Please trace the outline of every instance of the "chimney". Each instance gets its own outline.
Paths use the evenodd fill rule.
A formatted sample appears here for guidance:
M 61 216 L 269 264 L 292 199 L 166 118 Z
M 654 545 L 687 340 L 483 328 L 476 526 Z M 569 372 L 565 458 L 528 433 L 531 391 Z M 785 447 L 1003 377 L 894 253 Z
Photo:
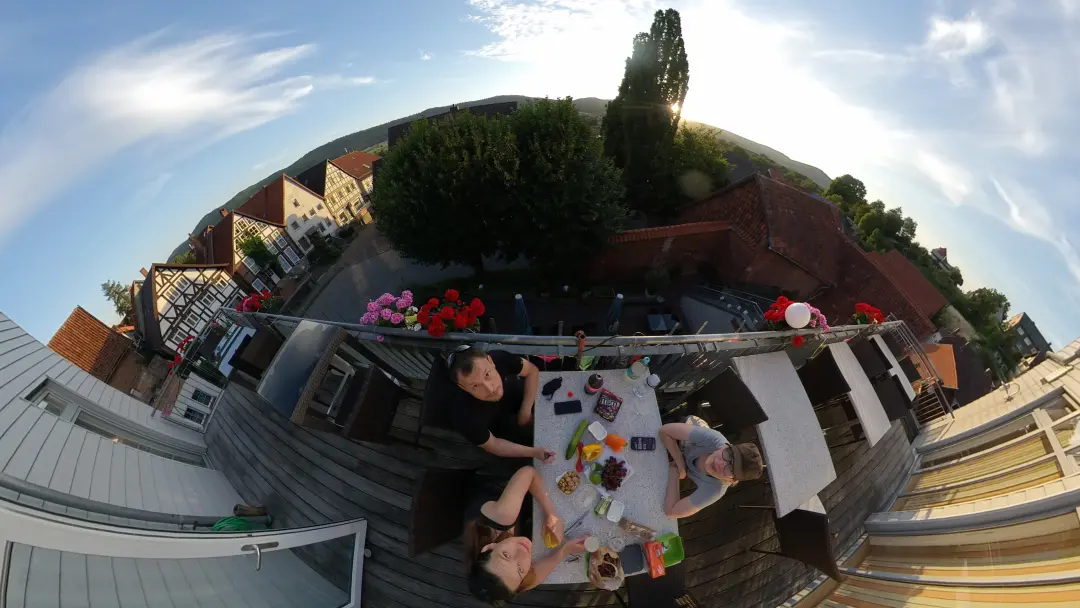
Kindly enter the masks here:
M 144 267 L 139 269 L 141 274 L 144 278 L 148 276 L 148 271 Z
M 222 217 L 226 217 L 230 214 L 227 208 L 222 207 L 219 211 L 219 212 Z

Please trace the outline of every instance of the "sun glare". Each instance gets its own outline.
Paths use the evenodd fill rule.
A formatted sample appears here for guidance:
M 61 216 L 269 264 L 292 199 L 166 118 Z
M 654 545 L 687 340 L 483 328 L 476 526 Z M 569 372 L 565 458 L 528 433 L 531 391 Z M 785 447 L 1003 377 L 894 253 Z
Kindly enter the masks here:
M 671 110 L 676 113 L 678 113 L 680 109 L 680 105 L 677 103 L 675 103 L 671 105 Z

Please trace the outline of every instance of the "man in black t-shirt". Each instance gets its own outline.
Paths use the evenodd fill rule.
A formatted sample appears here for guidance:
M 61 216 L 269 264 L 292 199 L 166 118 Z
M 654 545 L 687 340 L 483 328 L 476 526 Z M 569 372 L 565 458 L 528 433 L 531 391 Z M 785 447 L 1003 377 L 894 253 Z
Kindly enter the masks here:
M 533 408 L 538 389 L 539 372 L 535 365 L 520 357 L 504 351 L 486 353 L 475 346 L 451 354 L 447 360 L 448 377 L 452 385 L 447 405 L 454 428 L 468 440 L 495 456 L 514 458 L 535 458 L 546 464 L 554 459 L 554 452 L 548 449 L 531 447 Z

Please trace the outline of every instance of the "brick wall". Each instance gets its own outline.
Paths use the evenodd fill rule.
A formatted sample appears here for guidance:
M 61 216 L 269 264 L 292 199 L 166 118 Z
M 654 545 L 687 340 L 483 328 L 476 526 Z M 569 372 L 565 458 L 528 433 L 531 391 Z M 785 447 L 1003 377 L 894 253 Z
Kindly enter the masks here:
M 767 234 L 756 176 L 719 192 L 712 196 L 687 206 L 679 214 L 675 222 L 682 223 L 709 221 L 729 221 L 732 226 L 732 232 L 741 238 L 751 247 L 764 243 Z
M 821 281 L 789 260 L 778 254 L 767 249 L 758 253 L 753 262 L 737 280 L 740 282 L 772 286 L 781 289 L 795 299 L 806 299 L 822 285 Z
M 119 361 L 132 346 L 131 341 L 114 331 L 80 306 L 75 309 L 49 342 L 48 347 L 80 368 L 102 381 L 107 381 Z

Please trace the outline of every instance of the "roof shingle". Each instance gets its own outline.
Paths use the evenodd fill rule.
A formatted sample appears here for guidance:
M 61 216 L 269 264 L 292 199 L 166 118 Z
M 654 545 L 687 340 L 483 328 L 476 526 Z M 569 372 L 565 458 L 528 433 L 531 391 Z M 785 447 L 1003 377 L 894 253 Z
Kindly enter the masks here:
M 360 151 L 354 151 L 334 159 L 329 162 L 358 180 L 363 180 L 372 175 L 372 168 L 375 162 L 381 158 L 377 155 Z
M 876 263 L 885 270 L 893 281 L 912 299 L 923 315 L 929 319 L 948 304 L 948 300 L 923 274 L 916 266 L 901 253 L 895 250 L 891 250 L 885 254 L 871 253 Z
M 131 341 L 111 329 L 98 319 L 81 307 L 77 306 L 47 344 L 49 348 L 75 365 L 102 381 L 108 381 L 117 364 L 131 346 Z

